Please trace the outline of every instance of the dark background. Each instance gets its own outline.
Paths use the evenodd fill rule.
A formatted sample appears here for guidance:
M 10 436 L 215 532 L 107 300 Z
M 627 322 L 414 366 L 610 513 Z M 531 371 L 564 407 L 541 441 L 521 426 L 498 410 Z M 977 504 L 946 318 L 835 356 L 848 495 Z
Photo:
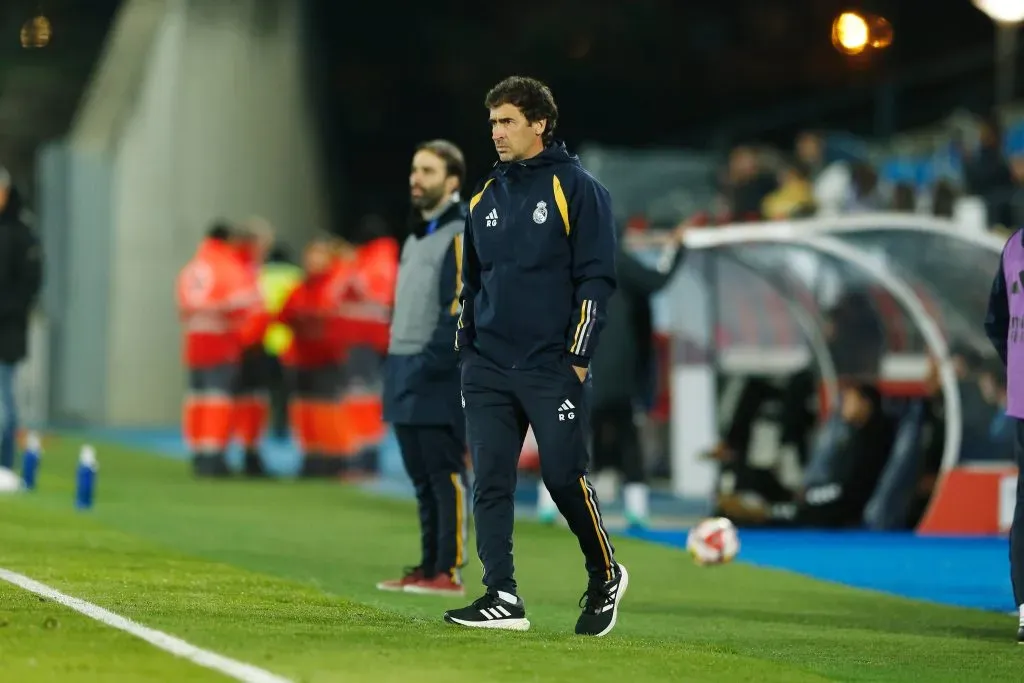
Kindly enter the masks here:
M 560 110 L 559 132 L 574 150 L 588 140 L 608 145 L 649 146 L 672 145 L 722 149 L 734 142 L 757 140 L 791 147 L 793 134 L 804 126 L 825 126 L 873 137 L 936 121 L 960 105 L 982 112 L 991 104 L 993 23 L 967 0 L 903 0 L 848 2 L 837 0 L 636 0 L 617 2 L 562 0 L 541 2 L 483 3 L 453 0 L 428 3 L 369 2 L 356 5 L 329 0 L 308 0 L 309 54 L 335 198 L 335 229 L 351 236 L 361 216 L 378 212 L 395 225 L 405 216 L 407 166 L 413 145 L 426 138 L 448 137 L 465 149 L 472 183 L 495 161 L 482 101 L 487 88 L 513 72 L 541 78 L 553 88 Z M 874 12 L 889 18 L 896 32 L 893 47 L 867 58 L 849 58 L 832 49 L 830 26 L 835 15 L 846 8 Z
M 364 216 L 378 214 L 400 232 L 407 212 L 407 169 L 413 145 L 428 138 L 447 137 L 465 150 L 472 185 L 495 161 L 482 101 L 487 89 L 514 72 L 541 78 L 552 87 L 561 111 L 559 133 L 575 151 L 588 142 L 631 147 L 672 146 L 723 152 L 737 142 L 764 142 L 788 149 L 797 130 L 814 125 L 876 138 L 941 120 L 959 106 L 981 113 L 991 106 L 994 43 L 992 22 L 967 0 L 559 0 L 482 3 L 465 0 L 345 2 L 341 0 L 297 0 L 305 10 L 307 62 L 327 168 L 334 230 L 355 239 Z M 0 4 L 0 140 L 6 165 L 15 169 L 31 196 L 31 169 L 38 144 L 66 132 L 119 0 L 7 0 Z M 846 8 L 888 17 L 895 29 L 895 42 L 889 49 L 863 57 L 842 56 L 831 46 L 831 20 Z M 40 11 L 52 19 L 55 34 L 48 50 L 22 50 L 17 38 L 21 23 Z

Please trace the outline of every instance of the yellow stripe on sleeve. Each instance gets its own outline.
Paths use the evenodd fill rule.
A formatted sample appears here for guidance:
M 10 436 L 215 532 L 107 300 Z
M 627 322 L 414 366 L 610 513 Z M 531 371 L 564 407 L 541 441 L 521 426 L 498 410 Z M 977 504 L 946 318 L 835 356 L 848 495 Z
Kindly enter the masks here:
M 493 178 L 489 178 L 485 183 L 482 189 L 471 198 L 469 204 L 469 210 L 471 214 L 475 207 L 481 200 L 484 193 L 488 187 L 493 181 Z
M 461 233 L 455 235 L 453 242 L 455 255 L 456 269 L 455 291 L 454 296 L 449 308 L 450 315 L 455 315 L 459 313 L 460 297 L 462 286 L 463 241 L 464 235 Z M 461 314 L 459 320 L 459 327 L 461 327 Z
M 568 236 L 570 232 L 570 220 L 567 200 L 563 190 L 559 179 L 557 175 L 553 175 L 553 192 L 555 203 L 563 222 L 566 235 Z
M 465 493 L 463 487 L 461 478 L 458 472 L 454 472 L 450 474 L 455 494 L 456 530 L 456 552 L 455 565 L 452 569 L 453 575 L 463 565 L 465 556 L 464 547 L 466 539 L 466 535 Z

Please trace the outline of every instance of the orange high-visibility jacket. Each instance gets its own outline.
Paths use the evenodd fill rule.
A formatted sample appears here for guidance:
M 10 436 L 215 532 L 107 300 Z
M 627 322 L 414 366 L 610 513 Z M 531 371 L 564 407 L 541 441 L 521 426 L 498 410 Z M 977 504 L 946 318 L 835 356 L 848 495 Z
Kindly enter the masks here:
M 370 346 L 382 354 L 386 353 L 389 342 L 391 310 L 393 306 L 398 272 L 399 250 L 397 242 L 391 238 L 380 238 L 359 248 L 355 260 L 346 266 L 347 270 L 339 270 L 339 300 L 342 322 L 345 328 L 344 338 L 349 346 L 362 345 Z
M 289 326 L 293 334 L 292 343 L 282 358 L 287 365 L 302 368 L 321 367 L 339 362 L 345 358 L 347 349 L 339 319 L 337 300 L 338 273 L 335 268 L 323 273 L 306 277 L 300 285 L 292 291 L 275 320 Z
M 189 368 L 209 367 L 239 361 L 243 347 L 241 332 L 248 313 L 259 299 L 259 290 L 252 283 L 231 245 L 218 240 L 206 239 L 200 245 L 195 255 L 180 272 L 177 279 L 176 296 L 179 314 L 184 330 L 183 360 Z
M 260 263 L 256 260 L 251 249 L 243 247 L 236 252 L 246 278 L 247 286 L 256 290 L 258 296 L 254 298 L 239 328 L 240 340 L 244 349 L 261 344 L 265 334 L 272 321 L 272 317 L 265 302 L 259 280 Z

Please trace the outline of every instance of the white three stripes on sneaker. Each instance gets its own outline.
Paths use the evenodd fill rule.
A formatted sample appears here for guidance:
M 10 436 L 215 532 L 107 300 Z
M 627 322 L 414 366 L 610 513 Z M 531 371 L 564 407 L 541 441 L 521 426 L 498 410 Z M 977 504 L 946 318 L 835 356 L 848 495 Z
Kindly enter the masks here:
M 615 606 L 615 599 L 619 588 L 619 584 L 615 584 L 609 591 L 610 602 L 602 607 L 601 612 L 602 613 L 612 610 Z
M 500 605 L 494 608 L 488 608 L 480 609 L 479 612 L 489 620 L 497 618 L 510 617 L 511 615 L 504 607 Z

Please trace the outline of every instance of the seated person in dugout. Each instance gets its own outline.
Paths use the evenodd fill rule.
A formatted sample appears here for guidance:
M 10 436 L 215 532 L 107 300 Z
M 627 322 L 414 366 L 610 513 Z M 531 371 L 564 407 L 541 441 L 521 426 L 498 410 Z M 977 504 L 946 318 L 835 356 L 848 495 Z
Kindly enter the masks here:
M 731 493 L 718 495 L 717 514 L 728 517 L 738 525 L 834 528 L 853 528 L 861 526 L 864 510 L 876 487 L 887 462 L 894 437 L 894 428 L 890 419 L 883 413 L 881 397 L 877 389 L 869 385 L 851 385 L 843 390 L 837 438 L 814 455 L 804 475 L 804 483 L 796 493 L 787 495 L 785 489 L 770 471 L 741 466 L 735 469 L 735 487 Z

